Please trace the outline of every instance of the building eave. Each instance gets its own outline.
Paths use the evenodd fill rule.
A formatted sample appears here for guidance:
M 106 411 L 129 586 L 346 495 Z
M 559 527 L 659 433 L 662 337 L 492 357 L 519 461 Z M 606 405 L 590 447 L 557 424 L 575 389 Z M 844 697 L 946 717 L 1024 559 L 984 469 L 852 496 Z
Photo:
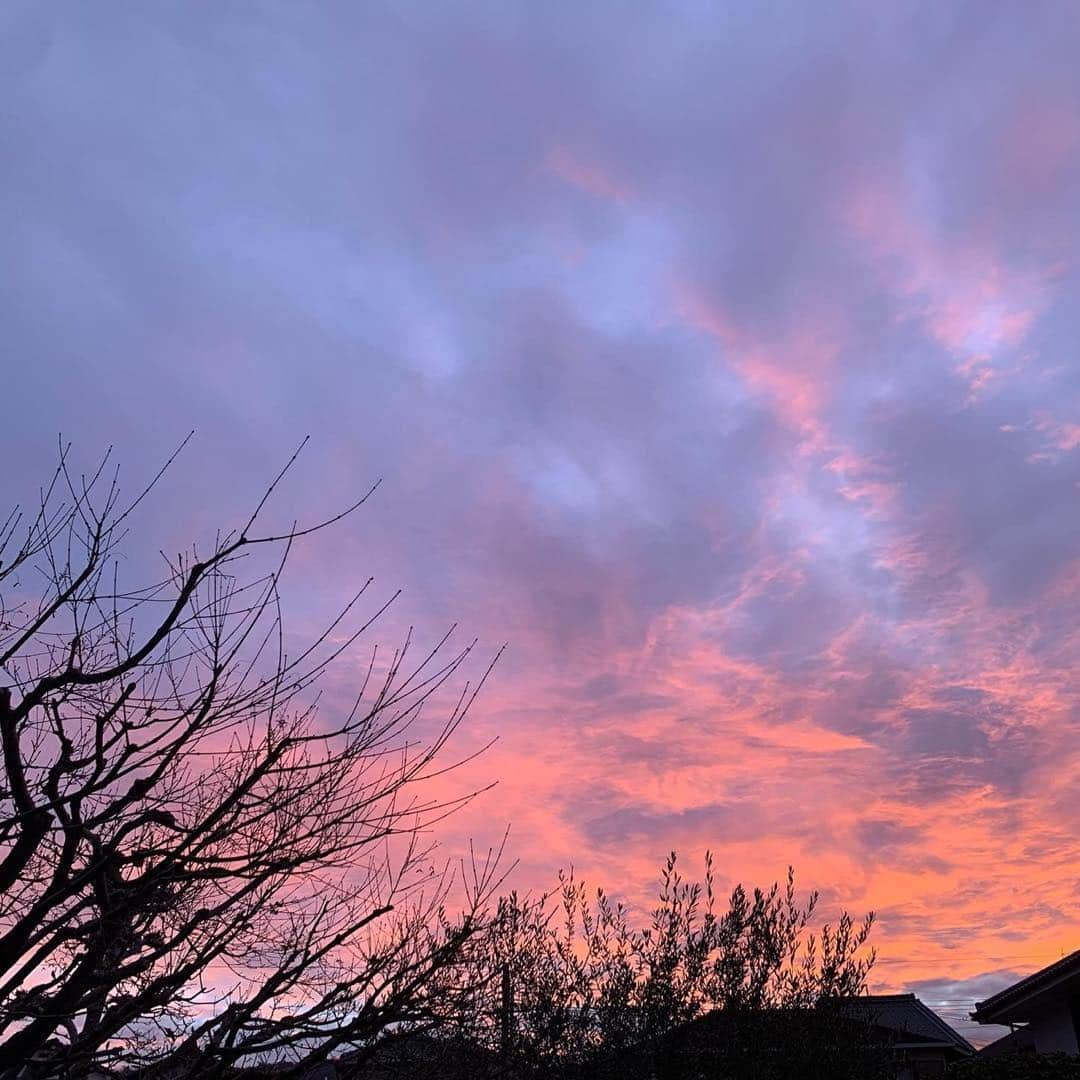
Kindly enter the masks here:
M 1018 981 L 982 1002 L 978 1002 L 970 1015 L 978 1023 L 1008 1023 L 1027 1018 L 1016 1013 L 1035 998 L 1052 992 L 1056 988 L 1074 979 L 1080 979 L 1080 949 L 1052 964 Z

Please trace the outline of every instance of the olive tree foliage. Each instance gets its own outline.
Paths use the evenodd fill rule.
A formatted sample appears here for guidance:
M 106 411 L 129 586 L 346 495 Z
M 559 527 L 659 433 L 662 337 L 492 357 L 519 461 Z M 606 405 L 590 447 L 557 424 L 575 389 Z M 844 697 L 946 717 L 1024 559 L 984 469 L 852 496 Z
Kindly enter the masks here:
M 481 972 L 469 980 L 477 998 L 465 1013 L 473 1025 L 471 1036 L 499 1053 L 503 1069 L 523 1075 L 689 1076 L 704 1068 L 708 1075 L 758 1075 L 745 1071 L 774 1063 L 783 1076 L 803 1057 L 820 1068 L 828 1045 L 852 1057 L 866 1032 L 845 1024 L 837 1006 L 845 999 L 864 992 L 875 953 L 866 946 L 874 921 L 872 913 L 859 923 L 843 912 L 835 924 L 813 930 L 818 894 L 798 902 L 792 871 L 784 884 L 749 892 L 739 884 L 722 903 L 716 894 L 713 862 L 706 854 L 703 881 L 685 881 L 673 852 L 662 868 L 657 904 L 640 925 L 629 909 L 600 889 L 593 893 L 571 873 L 560 875 L 560 888 L 538 899 L 504 896 L 486 934 L 469 945 Z M 851 1075 L 870 1076 L 884 1056 L 870 1054 Z
M 279 587 L 293 546 L 355 511 L 365 499 L 320 523 L 277 531 L 260 526 L 283 470 L 239 529 L 168 560 L 158 581 L 132 585 L 119 570 L 133 511 L 162 478 L 126 505 L 108 458 L 92 475 L 77 476 L 64 449 L 32 515 L 10 514 L 0 532 L 0 1076 L 79 1076 L 101 1066 L 137 1067 L 152 1075 L 212 1077 L 251 1061 L 314 1062 L 374 1038 L 391 1026 L 436 1023 L 451 997 L 429 993 L 435 976 L 458 963 L 496 884 L 495 857 L 462 875 L 433 863 L 428 827 L 455 807 L 424 782 L 446 768 L 441 755 L 476 694 L 460 670 L 474 646 L 451 651 L 447 639 L 419 657 L 409 641 L 386 657 L 374 652 L 349 706 L 318 712 L 317 684 L 330 663 L 351 649 L 378 614 L 357 617 L 367 584 L 348 599 L 323 633 L 296 652 L 287 651 Z M 417 723 L 422 707 L 452 689 L 438 720 Z

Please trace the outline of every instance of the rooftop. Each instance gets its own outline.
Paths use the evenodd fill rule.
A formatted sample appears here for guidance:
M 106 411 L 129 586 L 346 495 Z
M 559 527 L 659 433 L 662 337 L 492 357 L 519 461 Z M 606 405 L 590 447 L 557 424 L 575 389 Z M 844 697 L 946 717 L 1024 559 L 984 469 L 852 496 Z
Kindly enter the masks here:
M 845 1006 L 846 1011 L 872 1022 L 881 1028 L 909 1036 L 911 1044 L 943 1046 L 969 1056 L 975 1052 L 972 1045 L 926 1005 L 913 993 L 867 995 L 851 999 Z M 904 1040 L 897 1044 L 904 1045 Z
M 1008 1023 L 1027 1019 L 1026 1007 L 1039 997 L 1075 988 L 1080 990 L 1080 949 L 1018 981 L 982 1002 L 977 1003 L 971 1017 L 981 1023 Z

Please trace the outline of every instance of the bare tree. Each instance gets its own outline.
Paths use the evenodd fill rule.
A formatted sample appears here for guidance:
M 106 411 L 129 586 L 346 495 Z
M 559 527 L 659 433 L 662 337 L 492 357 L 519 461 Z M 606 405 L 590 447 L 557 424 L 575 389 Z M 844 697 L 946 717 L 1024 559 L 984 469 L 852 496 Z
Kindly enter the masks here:
M 353 647 L 386 605 L 362 621 L 356 615 L 366 584 L 316 639 L 294 655 L 287 650 L 278 587 L 292 546 L 356 511 L 364 499 L 325 521 L 277 532 L 259 527 L 267 505 L 294 456 L 238 530 L 218 536 L 210 550 L 168 558 L 162 579 L 139 587 L 121 581 L 117 565 L 133 511 L 162 478 L 126 505 L 107 457 L 94 474 L 76 477 L 65 449 L 32 517 L 12 512 L 0 530 L 0 734 L 3 758 L 0 831 L 0 1077 L 81 1076 L 93 1068 L 127 1065 L 153 1075 L 213 1077 L 254 1061 L 315 1062 L 399 1028 L 435 1023 L 450 999 L 429 992 L 435 976 L 458 962 L 494 887 L 497 852 L 460 875 L 432 863 L 428 828 L 461 802 L 438 798 L 424 782 L 445 769 L 441 754 L 473 701 L 478 685 L 457 690 L 438 724 L 417 723 L 422 707 L 457 678 L 474 645 L 450 651 L 448 637 L 418 658 L 410 641 L 383 659 L 375 652 L 350 708 L 320 715 L 314 690 L 327 665 Z

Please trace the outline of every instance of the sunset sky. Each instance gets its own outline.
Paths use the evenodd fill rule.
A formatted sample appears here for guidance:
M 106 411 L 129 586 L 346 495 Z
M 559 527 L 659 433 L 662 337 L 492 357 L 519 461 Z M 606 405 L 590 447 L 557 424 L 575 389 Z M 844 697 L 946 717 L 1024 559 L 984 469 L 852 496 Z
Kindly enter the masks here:
M 877 909 L 875 990 L 914 990 L 952 1021 L 1001 985 L 1080 946 L 1080 357 L 1080 8 L 1063 3 L 898 3 L 4 4 L 0 12 L 0 312 L 4 333 L 4 503 L 31 495 L 50 468 L 61 431 L 86 464 L 112 443 L 134 491 L 193 427 L 197 432 L 130 545 L 135 563 L 236 522 L 305 434 L 313 438 L 277 507 L 281 519 L 335 509 L 382 477 L 380 491 L 358 517 L 298 554 L 289 623 L 300 637 L 370 574 L 379 600 L 405 588 L 376 636 L 389 643 L 411 623 L 430 641 L 456 620 L 484 657 L 509 644 L 459 746 L 499 740 L 459 783 L 500 783 L 446 826 L 448 851 L 470 834 L 486 845 L 510 822 L 515 885 L 545 887 L 566 864 L 641 905 L 664 853 L 677 847 L 693 870 L 711 847 L 723 881 L 772 882 L 791 864 L 827 908 Z M 365 661 L 358 653 L 333 674 L 329 702 Z

